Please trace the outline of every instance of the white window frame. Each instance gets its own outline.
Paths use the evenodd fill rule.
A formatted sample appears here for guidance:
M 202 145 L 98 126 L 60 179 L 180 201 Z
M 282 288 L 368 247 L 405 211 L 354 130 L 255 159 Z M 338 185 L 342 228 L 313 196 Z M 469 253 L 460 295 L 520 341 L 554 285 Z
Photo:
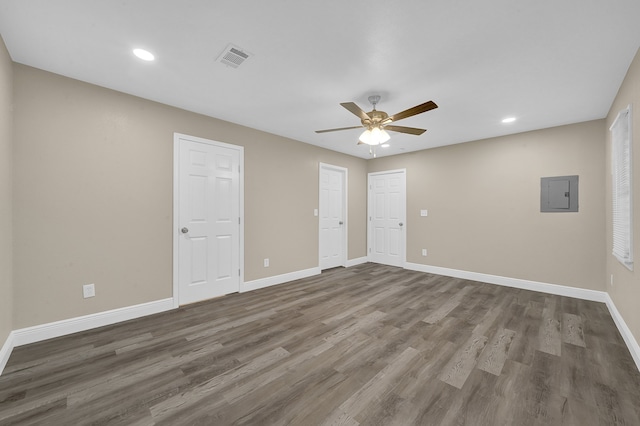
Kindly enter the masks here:
M 630 105 L 620 112 L 611 126 L 612 147 L 611 151 L 612 195 L 613 247 L 612 254 L 628 269 L 633 270 L 633 219 L 632 156 L 632 109 Z

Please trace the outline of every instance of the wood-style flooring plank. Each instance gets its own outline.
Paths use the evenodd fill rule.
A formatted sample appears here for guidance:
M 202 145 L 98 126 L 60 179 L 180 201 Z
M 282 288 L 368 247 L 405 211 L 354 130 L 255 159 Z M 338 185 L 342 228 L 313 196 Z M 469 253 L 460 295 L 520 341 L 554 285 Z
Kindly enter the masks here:
M 497 330 L 497 331 L 484 349 L 478 360 L 478 368 L 483 371 L 499 376 L 500 375 L 504 364 L 507 358 L 511 343 L 515 335 L 514 331 L 501 328 Z
M 485 347 L 488 339 L 484 336 L 472 335 L 453 357 L 444 369 L 440 376 L 440 380 L 453 386 L 459 389 L 462 388 L 467 378 L 475 367 L 479 356 Z
M 323 425 L 569 425 L 640 424 L 640 373 L 604 304 L 372 264 L 331 269 L 319 275 L 247 293 L 233 294 L 179 309 L 26 346 L 15 348 L 0 379 L 0 425 Z
M 577 346 L 586 347 L 584 340 L 583 330 L 582 323 L 582 318 L 578 315 L 567 313 L 562 313 L 562 342 L 572 344 Z
M 538 340 L 538 349 L 543 352 L 554 355 L 561 356 L 561 331 L 560 322 L 556 310 L 556 297 L 550 296 L 546 298 L 542 316 L 542 323 L 540 329 Z

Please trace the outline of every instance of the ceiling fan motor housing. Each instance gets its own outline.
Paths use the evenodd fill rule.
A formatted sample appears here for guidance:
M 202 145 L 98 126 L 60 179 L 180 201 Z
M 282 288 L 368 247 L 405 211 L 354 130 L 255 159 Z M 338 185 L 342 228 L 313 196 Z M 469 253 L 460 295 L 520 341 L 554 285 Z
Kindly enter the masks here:
M 379 111 L 374 109 L 366 114 L 371 118 L 368 120 L 361 120 L 362 125 L 366 127 L 374 127 L 381 124 L 389 117 L 387 113 L 383 111 Z M 388 124 L 387 122 L 383 124 Z

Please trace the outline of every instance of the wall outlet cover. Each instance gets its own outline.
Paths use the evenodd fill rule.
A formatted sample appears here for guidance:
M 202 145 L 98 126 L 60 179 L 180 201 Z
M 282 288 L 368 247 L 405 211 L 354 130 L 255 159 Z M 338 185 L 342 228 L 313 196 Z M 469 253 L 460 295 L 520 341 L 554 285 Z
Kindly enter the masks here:
M 86 298 L 90 298 L 95 296 L 95 285 L 93 284 L 85 284 L 87 285 L 83 285 L 83 297 Z

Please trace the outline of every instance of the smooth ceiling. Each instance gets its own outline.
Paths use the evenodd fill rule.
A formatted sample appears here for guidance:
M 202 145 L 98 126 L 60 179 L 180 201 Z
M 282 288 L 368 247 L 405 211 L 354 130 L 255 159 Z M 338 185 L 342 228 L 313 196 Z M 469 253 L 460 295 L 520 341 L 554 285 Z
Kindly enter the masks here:
M 359 125 L 359 119 L 338 105 L 352 100 L 369 112 L 368 95 L 382 95 L 378 108 L 392 114 L 431 99 L 440 108 L 402 121 L 397 124 L 429 129 L 422 137 L 392 133 L 389 149 L 378 148 L 378 157 L 605 117 L 640 43 L 640 2 L 636 0 L 580 0 L 517 2 L 512 0 L 462 1 L 314 1 L 172 1 L 0 0 L 0 32 L 14 61 L 73 78 L 363 158 L 369 158 L 368 147 L 356 145 L 360 129 L 317 135 L 314 130 Z M 215 60 L 230 42 L 253 55 L 236 70 Z M 157 60 L 147 64 L 130 53 L 137 46 L 153 51 Z M 502 117 L 517 116 L 516 123 L 501 124 Z

